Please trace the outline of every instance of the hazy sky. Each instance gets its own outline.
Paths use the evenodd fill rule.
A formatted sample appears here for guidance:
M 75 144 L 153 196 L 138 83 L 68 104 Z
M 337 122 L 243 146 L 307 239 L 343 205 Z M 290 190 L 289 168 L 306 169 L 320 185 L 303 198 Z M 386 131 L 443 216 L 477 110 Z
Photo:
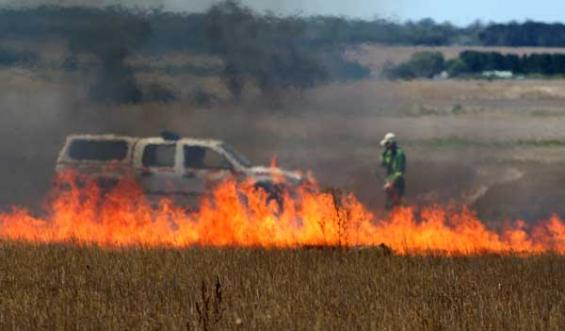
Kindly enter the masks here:
M 368 18 L 380 17 L 393 18 L 401 20 L 412 20 L 430 17 L 440 21 L 450 21 L 457 24 L 468 24 L 475 20 L 504 22 L 512 20 L 519 20 L 529 19 L 552 22 L 556 21 L 565 22 L 565 0 L 475 0 L 469 1 L 447 0 L 241 0 L 241 2 L 261 11 L 268 10 L 283 14 L 324 14 Z M 121 4 L 141 6 L 161 6 L 165 9 L 177 11 L 202 11 L 218 1 L 213 0 L 52 0 L 0 0 L 0 4 L 13 3 L 23 4 L 54 3 L 71 5 L 80 3 L 97 4 Z
M 469 1 L 447 0 L 245 0 L 244 2 L 256 8 L 267 9 L 276 9 L 280 11 L 290 13 L 294 12 L 317 13 L 352 16 L 367 18 L 372 18 L 376 16 L 393 17 L 401 20 L 426 18 L 430 17 L 440 21 L 446 20 L 459 24 L 467 24 L 479 19 L 485 21 L 503 21 L 532 19 L 544 21 L 560 21 L 565 22 L 565 0 L 475 0 Z

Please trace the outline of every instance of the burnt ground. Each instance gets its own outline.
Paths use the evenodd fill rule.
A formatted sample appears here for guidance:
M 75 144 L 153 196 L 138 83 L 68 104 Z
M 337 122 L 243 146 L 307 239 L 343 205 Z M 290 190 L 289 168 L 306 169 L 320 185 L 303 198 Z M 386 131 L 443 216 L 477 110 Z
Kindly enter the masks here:
M 565 164 L 529 164 L 519 165 L 518 168 L 524 171 L 524 177 L 518 180 L 493 186 L 490 190 L 475 203 L 474 206 L 478 213 L 486 219 L 498 219 L 513 220 L 520 218 L 530 221 L 550 218 L 553 214 L 565 216 L 565 173 L 564 168 Z

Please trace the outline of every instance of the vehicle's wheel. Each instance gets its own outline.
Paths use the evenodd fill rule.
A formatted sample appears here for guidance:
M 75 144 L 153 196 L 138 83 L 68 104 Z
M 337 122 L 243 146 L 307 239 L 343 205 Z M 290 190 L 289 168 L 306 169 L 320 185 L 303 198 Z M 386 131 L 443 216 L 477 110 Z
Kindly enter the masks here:
M 111 192 L 115 189 L 119 182 L 119 180 L 115 178 L 104 177 L 100 177 L 96 179 L 96 183 L 97 185 L 101 191 L 102 196 L 104 196 Z
M 255 184 L 255 190 L 261 190 L 266 193 L 267 197 L 265 202 L 269 206 L 273 201 L 277 208 L 277 213 L 282 213 L 284 209 L 284 189 L 283 185 L 270 182 L 259 182 Z

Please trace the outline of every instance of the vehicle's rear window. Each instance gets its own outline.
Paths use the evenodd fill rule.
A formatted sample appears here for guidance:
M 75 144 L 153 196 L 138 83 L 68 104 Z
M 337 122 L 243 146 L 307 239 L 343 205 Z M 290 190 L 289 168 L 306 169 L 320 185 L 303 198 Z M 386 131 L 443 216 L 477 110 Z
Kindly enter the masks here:
M 128 143 L 123 140 L 100 140 L 98 141 L 94 140 L 79 139 L 72 141 L 69 150 L 69 158 L 79 161 L 119 161 L 125 159 L 128 153 Z
M 143 154 L 142 160 L 143 166 L 148 167 L 174 167 L 175 163 L 176 145 L 174 144 L 150 144 L 145 147 Z

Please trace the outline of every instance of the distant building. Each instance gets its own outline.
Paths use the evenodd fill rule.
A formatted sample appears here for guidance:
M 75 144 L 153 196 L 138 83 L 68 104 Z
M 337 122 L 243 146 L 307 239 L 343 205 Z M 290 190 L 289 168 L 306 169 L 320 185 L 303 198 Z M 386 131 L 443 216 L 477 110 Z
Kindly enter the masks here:
M 450 78 L 449 73 L 446 71 L 442 71 L 442 72 L 438 74 L 433 77 L 434 80 L 445 80 Z
M 486 78 L 505 79 L 510 79 L 514 78 L 514 75 L 512 71 L 483 71 L 482 74 L 482 76 Z

